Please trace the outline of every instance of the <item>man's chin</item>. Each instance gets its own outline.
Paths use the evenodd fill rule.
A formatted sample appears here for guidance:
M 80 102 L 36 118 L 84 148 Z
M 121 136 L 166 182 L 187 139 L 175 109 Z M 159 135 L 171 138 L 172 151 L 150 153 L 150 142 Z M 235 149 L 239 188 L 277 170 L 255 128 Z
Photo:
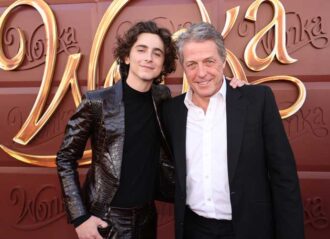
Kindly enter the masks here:
M 197 95 L 201 98 L 208 98 L 212 97 L 215 93 L 214 93 L 210 91 L 202 90 L 197 90 L 199 91 L 195 91 Z

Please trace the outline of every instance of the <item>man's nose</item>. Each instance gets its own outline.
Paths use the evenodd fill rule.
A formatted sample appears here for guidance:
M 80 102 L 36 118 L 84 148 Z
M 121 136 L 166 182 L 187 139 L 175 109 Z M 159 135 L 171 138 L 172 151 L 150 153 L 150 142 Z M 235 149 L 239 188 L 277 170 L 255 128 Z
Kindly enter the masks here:
M 146 52 L 145 57 L 145 61 L 149 62 L 152 61 L 152 56 L 153 58 L 152 53 L 153 52 Z
M 198 76 L 202 78 L 206 75 L 206 69 L 202 64 L 198 66 Z

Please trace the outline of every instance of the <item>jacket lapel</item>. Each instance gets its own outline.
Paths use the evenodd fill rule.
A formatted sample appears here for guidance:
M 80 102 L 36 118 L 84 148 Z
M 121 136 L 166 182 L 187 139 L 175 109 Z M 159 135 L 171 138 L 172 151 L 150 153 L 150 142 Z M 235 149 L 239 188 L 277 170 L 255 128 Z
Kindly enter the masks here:
M 110 146 L 110 141 L 116 139 L 117 149 L 117 154 L 121 156 L 116 160 L 108 162 L 112 164 L 113 175 L 119 180 L 120 178 L 122 160 L 123 148 L 125 133 L 125 123 L 124 125 L 125 118 L 125 114 L 123 100 L 123 83 L 121 79 L 113 86 L 110 89 L 104 97 L 103 106 L 103 124 L 106 136 L 104 142 L 103 141 L 104 147 Z
M 237 166 L 238 161 L 241 148 L 242 141 L 243 135 L 244 125 L 247 109 L 247 102 L 242 95 L 240 89 L 233 89 L 229 84 L 227 80 L 227 93 L 226 100 L 227 122 L 227 145 L 228 165 L 229 183 L 231 183 L 235 174 L 235 170 Z
M 176 117 L 177 121 L 177 125 L 176 130 L 177 130 L 175 143 L 177 144 L 176 148 L 178 149 L 177 152 L 177 157 L 175 161 L 176 165 L 175 164 L 176 171 L 178 178 L 179 186 L 183 195 L 186 195 L 186 135 L 187 113 L 187 109 L 184 103 L 184 96 L 185 95 L 181 96 L 181 100 L 179 105 L 177 108 L 177 113 Z

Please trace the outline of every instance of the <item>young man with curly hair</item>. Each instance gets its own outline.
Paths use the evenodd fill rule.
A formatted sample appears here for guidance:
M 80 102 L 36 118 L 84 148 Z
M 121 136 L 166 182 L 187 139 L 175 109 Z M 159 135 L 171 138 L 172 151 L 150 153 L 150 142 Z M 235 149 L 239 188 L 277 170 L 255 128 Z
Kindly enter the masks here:
M 75 227 L 79 239 L 124 238 L 135 238 L 152 239 L 156 238 L 157 215 L 154 203 L 160 158 L 161 145 L 164 141 L 158 113 L 158 107 L 160 102 L 170 97 L 170 91 L 166 86 L 158 84 L 163 77 L 175 70 L 176 51 L 170 33 L 167 29 L 159 27 L 151 21 L 137 23 L 128 30 L 122 38 L 118 38 L 114 56 L 119 60 L 122 79 L 113 86 L 108 88 L 87 92 L 76 112 L 69 120 L 62 145 L 57 155 L 57 167 L 63 193 L 66 210 L 70 221 Z M 77 167 L 77 161 L 81 158 L 88 138 L 91 138 L 92 161 L 81 193 Z

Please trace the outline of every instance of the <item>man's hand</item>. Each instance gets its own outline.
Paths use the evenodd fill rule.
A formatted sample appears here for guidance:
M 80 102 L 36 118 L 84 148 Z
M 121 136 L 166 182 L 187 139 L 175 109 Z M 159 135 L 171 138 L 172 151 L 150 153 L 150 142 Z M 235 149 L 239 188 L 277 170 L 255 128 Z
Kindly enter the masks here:
M 249 85 L 249 83 L 244 81 L 242 81 L 238 79 L 235 77 L 231 78 L 226 78 L 230 80 L 230 86 L 233 88 L 242 87 L 244 85 Z
M 108 226 L 107 222 L 104 221 L 97 217 L 93 216 L 90 217 L 90 218 L 76 228 L 75 229 L 79 239 L 103 239 L 99 233 L 97 229 L 98 225 L 100 227 L 106 227 Z

